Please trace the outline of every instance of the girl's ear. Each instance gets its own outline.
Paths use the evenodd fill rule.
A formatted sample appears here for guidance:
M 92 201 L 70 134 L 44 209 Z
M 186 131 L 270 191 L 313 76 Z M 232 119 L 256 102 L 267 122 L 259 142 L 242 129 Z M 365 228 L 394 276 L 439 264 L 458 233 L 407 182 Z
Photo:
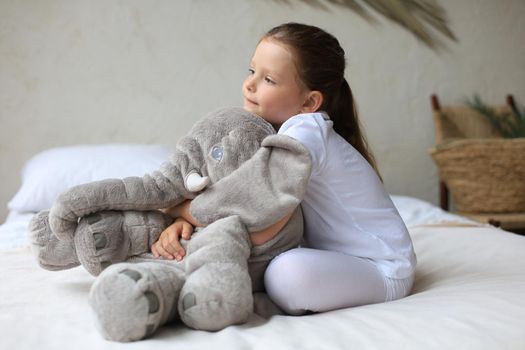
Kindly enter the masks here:
M 303 113 L 312 113 L 318 111 L 321 106 L 323 102 L 323 96 L 321 92 L 319 91 L 310 91 L 307 95 L 304 103 L 301 109 L 302 114 Z

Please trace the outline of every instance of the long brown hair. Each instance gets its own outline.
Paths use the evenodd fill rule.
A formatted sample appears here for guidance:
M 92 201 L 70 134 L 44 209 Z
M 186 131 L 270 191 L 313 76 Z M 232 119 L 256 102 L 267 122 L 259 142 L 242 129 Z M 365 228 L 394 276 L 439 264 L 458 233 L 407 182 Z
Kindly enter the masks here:
M 373 154 L 369 147 L 359 121 L 351 89 L 344 76 L 346 63 L 345 58 L 345 53 L 338 41 L 334 36 L 317 27 L 298 23 L 286 23 L 273 28 L 266 33 L 261 40 L 268 39 L 277 41 L 290 49 L 294 57 L 296 67 L 301 81 L 309 90 L 322 92 L 323 102 L 320 109 L 327 112 L 333 122 L 334 130 L 355 148 L 368 162 L 380 176 Z

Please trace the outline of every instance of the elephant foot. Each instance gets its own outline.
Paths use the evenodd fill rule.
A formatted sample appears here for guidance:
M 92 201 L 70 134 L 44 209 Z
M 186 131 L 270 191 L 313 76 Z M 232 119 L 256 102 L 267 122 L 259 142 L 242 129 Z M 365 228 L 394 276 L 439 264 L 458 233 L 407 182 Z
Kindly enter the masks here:
M 61 241 L 52 232 L 49 225 L 49 211 L 42 211 L 35 215 L 31 221 L 29 226 L 31 249 L 41 267 L 48 270 L 54 271 L 72 268 L 80 265 L 73 241 Z
M 104 337 L 109 340 L 124 342 L 142 339 L 151 335 L 161 326 L 167 322 L 177 317 L 177 309 L 176 305 L 182 285 L 184 281 L 181 267 L 172 262 L 143 262 L 139 263 L 121 263 L 110 266 L 97 278 L 90 291 L 89 302 L 95 314 L 98 328 Z
M 178 305 L 180 318 L 188 326 L 195 329 L 211 331 L 219 330 L 231 325 L 247 322 L 253 311 L 253 296 L 251 290 L 251 280 L 245 268 L 238 264 L 226 263 L 210 263 L 191 273 L 182 289 Z
M 74 241 L 77 248 L 79 260 L 90 274 L 97 276 L 109 265 L 125 261 L 130 257 L 149 252 L 151 246 L 158 238 L 163 230 L 174 220 L 159 211 L 102 211 L 81 218 L 75 234 Z

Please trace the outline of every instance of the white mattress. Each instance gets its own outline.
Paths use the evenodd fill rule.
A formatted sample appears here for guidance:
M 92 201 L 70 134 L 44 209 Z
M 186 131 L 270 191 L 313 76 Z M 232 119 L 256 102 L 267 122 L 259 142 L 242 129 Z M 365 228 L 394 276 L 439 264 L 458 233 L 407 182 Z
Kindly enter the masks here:
M 0 257 L 1 281 L 0 286 L 0 309 L 1 349 L 55 349 L 72 347 L 80 349 L 116 349 L 124 347 L 146 349 L 401 349 L 525 349 L 525 333 L 523 325 L 525 318 L 525 238 L 520 236 L 487 226 L 465 226 L 472 222 L 446 215 L 439 218 L 427 211 L 418 215 L 401 208 L 411 200 L 401 198 L 404 204 L 395 199 L 403 218 L 427 217 L 427 223 L 414 221 L 408 225 L 418 258 L 418 264 L 414 289 L 411 295 L 401 300 L 300 317 L 276 316 L 266 320 L 254 314 L 247 324 L 229 327 L 219 332 L 206 332 L 190 330 L 179 324 L 167 325 L 151 339 L 124 345 L 103 340 L 94 327 L 90 309 L 87 303 L 87 294 L 94 279 L 81 268 L 58 272 L 44 271 L 37 266 L 27 248 L 5 248 Z M 0 227 L 0 235 L 6 235 L 6 225 Z M 454 219 L 462 226 L 451 226 Z

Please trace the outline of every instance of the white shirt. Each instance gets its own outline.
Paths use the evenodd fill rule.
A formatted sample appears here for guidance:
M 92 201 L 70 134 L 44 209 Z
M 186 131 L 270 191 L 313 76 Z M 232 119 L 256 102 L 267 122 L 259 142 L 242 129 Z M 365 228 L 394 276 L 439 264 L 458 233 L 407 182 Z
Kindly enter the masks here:
M 409 277 L 414 271 L 416 260 L 411 240 L 405 225 L 375 171 L 356 149 L 333 130 L 333 123 L 325 113 L 298 114 L 287 120 L 280 128 L 278 133 L 289 136 L 300 142 L 309 150 L 312 160 L 312 172 L 302 204 L 305 223 L 305 241 L 307 247 L 340 252 L 372 260 L 387 277 L 397 279 Z

